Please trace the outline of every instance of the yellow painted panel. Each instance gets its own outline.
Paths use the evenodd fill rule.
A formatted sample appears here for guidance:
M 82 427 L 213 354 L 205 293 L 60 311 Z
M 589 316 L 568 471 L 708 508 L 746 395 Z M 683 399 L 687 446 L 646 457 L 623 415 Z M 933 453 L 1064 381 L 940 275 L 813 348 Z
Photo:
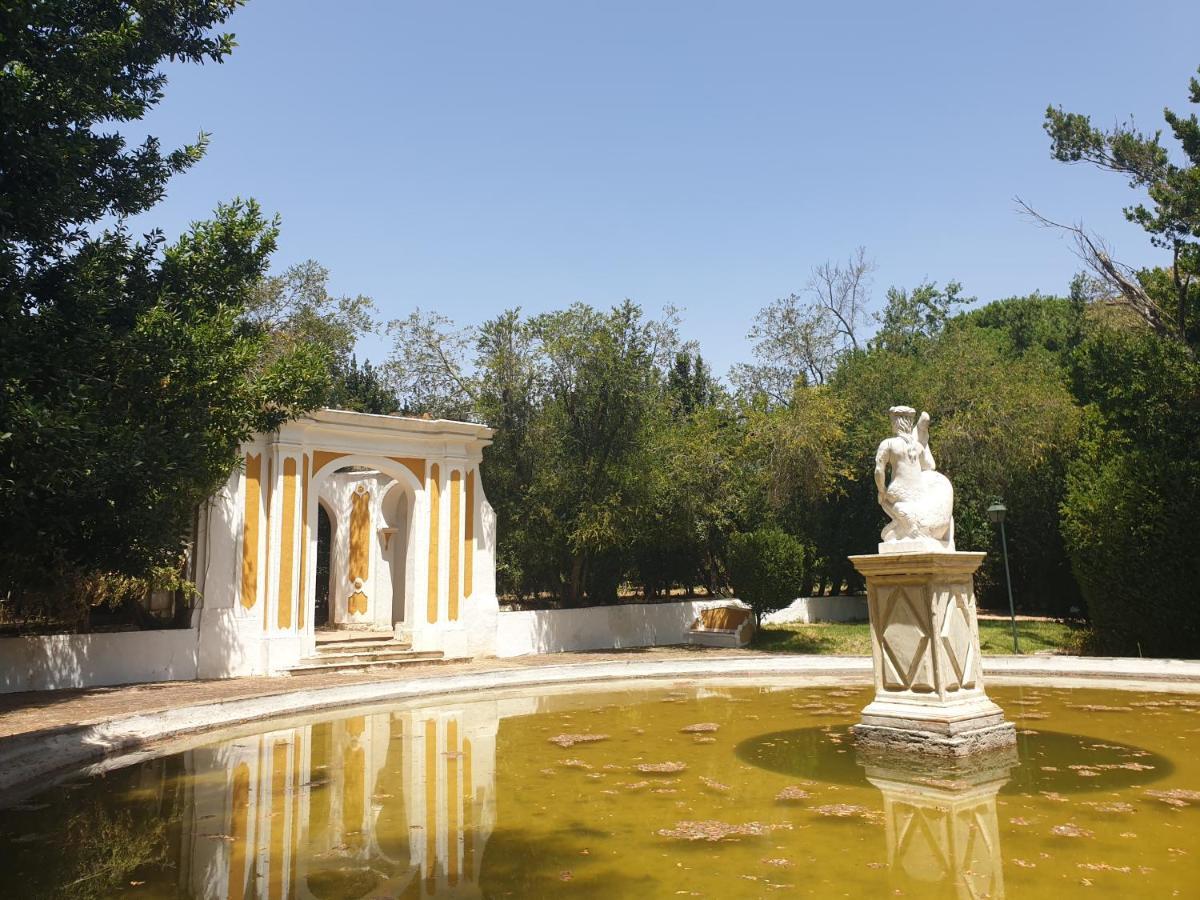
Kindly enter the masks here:
M 449 590 L 449 620 L 456 621 L 459 616 L 459 566 L 460 554 L 462 473 L 458 470 L 453 470 L 450 477 L 449 570 L 448 586 Z
M 286 630 L 291 628 L 292 618 L 295 543 L 297 463 L 295 457 L 287 457 L 283 464 L 283 477 L 282 520 L 278 601 L 278 616 L 277 620 L 279 629 Z
M 436 623 L 438 616 L 440 511 L 440 486 L 439 481 L 440 473 L 438 464 L 433 464 L 430 468 L 429 484 L 430 514 L 427 614 L 428 623 Z
M 423 483 L 425 479 L 425 459 L 410 457 L 389 457 L 390 460 L 400 463 L 410 470 L 419 481 Z
M 289 897 L 298 897 L 297 867 L 300 847 L 300 835 L 302 830 L 300 826 L 300 774 L 303 745 L 303 729 L 297 729 L 293 731 L 294 737 L 292 762 L 290 767 L 292 780 L 291 789 L 290 865 L 289 878 Z M 307 458 L 305 458 L 305 468 L 307 468 Z
M 350 517 L 349 579 L 352 584 L 356 578 L 361 578 L 364 582 L 368 579 L 370 547 L 370 492 L 356 489 L 352 495 L 352 503 Z
M 464 586 L 463 593 L 464 599 L 470 598 L 473 592 L 473 567 L 475 551 L 475 537 L 474 533 L 475 513 L 475 471 L 467 472 L 465 491 L 465 509 L 464 542 L 463 550 L 464 556 Z
M 272 900 L 281 900 L 284 896 L 285 818 L 285 808 L 288 767 L 288 744 L 277 740 L 272 749 L 270 839 L 268 873 L 268 897 Z
M 314 473 L 321 470 L 326 465 L 340 458 L 350 455 L 348 452 L 335 452 L 318 450 L 313 452 L 313 469 Z
M 302 518 L 301 535 L 301 551 L 299 573 L 299 582 L 297 594 L 298 630 L 303 631 L 305 624 L 306 608 L 305 610 L 307 579 L 307 550 L 309 533 L 308 516 L 308 492 L 310 476 L 309 459 L 308 455 L 304 453 L 303 458 L 301 487 L 301 514 Z
M 463 784 L 464 806 L 464 871 L 468 879 L 474 879 L 475 802 L 472 763 L 472 746 L 469 739 L 463 738 Z
M 733 607 L 717 607 L 702 610 L 699 617 L 703 628 L 711 630 L 737 630 L 751 615 L 751 610 Z
M 231 797 L 230 853 L 228 885 L 226 895 L 231 900 L 244 900 L 247 877 L 246 864 L 247 848 L 249 836 L 249 805 L 250 773 L 248 765 L 241 761 L 234 769 Z
M 459 772 L 458 751 L 458 722 L 452 719 L 447 722 L 446 776 L 447 792 L 447 822 L 448 878 L 450 886 L 457 886 L 459 874 L 459 850 L 460 842 L 459 819 L 459 789 L 458 776 Z
M 432 894 L 436 885 L 437 806 L 437 760 L 437 722 L 433 719 L 426 719 L 424 728 L 425 782 L 425 810 L 426 814 L 425 831 L 426 851 L 425 878 L 428 891 Z
M 261 454 L 246 456 L 242 561 L 241 602 L 244 608 L 249 609 L 255 605 L 257 598 L 258 575 L 259 533 L 261 509 Z
M 365 751 L 362 745 L 356 742 L 348 746 L 344 754 L 343 769 L 344 773 L 343 790 L 343 842 L 354 851 L 364 847 L 366 798 L 364 794 L 366 781 L 366 764 Z M 358 717 L 347 722 L 347 735 L 349 741 L 353 741 L 365 730 L 366 722 L 364 717 Z

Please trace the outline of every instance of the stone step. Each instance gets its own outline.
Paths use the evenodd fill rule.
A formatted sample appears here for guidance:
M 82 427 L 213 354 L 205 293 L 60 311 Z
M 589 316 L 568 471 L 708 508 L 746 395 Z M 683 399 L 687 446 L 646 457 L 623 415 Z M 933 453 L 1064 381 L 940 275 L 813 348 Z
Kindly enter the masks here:
M 359 630 L 335 629 L 333 630 L 320 630 L 316 632 L 315 639 L 318 646 L 329 644 L 338 644 L 354 642 L 370 642 L 385 641 L 393 639 L 393 631 L 389 629 L 363 629 Z
M 289 676 L 327 674 L 354 671 L 365 671 L 396 668 L 417 664 L 432 664 L 448 662 L 440 650 L 423 652 L 407 651 L 393 658 L 383 659 L 372 659 L 364 661 L 330 661 L 322 657 L 311 657 L 302 659 L 298 665 L 285 671 Z
M 394 649 L 366 650 L 358 652 L 328 653 L 323 652 L 313 656 L 301 659 L 302 664 L 327 664 L 377 661 L 395 659 L 408 659 L 413 657 L 414 653 L 408 645 L 400 645 Z
M 341 657 L 339 656 L 382 653 L 388 653 L 398 651 L 407 651 L 411 649 L 411 643 L 402 641 L 389 640 L 377 642 L 356 642 L 318 645 L 316 649 L 318 656 Z

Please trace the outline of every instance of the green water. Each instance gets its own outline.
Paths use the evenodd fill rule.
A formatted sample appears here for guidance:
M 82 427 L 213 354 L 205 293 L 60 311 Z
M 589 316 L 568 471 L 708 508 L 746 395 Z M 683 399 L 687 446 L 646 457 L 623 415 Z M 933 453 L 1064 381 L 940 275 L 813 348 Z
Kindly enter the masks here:
M 534 698 L 520 695 L 344 714 L 229 739 L 55 787 L 0 812 L 0 894 L 7 897 L 538 897 L 928 897 L 1197 896 L 1200 892 L 1200 695 L 1005 687 L 988 691 L 1019 726 L 1018 753 L 967 772 L 915 771 L 857 753 L 847 732 L 870 693 L 856 687 L 658 685 Z

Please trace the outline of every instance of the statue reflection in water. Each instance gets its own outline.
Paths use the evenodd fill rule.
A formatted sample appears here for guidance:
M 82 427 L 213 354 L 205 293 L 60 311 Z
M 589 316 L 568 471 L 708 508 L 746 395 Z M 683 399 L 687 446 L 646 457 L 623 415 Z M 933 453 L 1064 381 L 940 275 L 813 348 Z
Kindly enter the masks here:
M 899 755 L 859 749 L 856 757 L 868 780 L 883 793 L 888 866 L 899 887 L 907 885 L 922 896 L 940 895 L 967 898 L 997 898 L 1005 896 L 996 802 L 997 793 L 1009 780 L 1011 771 L 1019 762 L 1014 748 L 959 760 L 948 759 L 940 764 Z
M 494 771 L 497 724 L 502 714 L 495 703 L 473 703 L 458 707 L 354 715 L 332 722 L 299 725 L 184 753 L 186 767 L 195 780 L 183 827 L 180 880 L 184 892 L 196 897 L 271 898 L 470 896 L 476 892 L 483 847 L 495 824 Z

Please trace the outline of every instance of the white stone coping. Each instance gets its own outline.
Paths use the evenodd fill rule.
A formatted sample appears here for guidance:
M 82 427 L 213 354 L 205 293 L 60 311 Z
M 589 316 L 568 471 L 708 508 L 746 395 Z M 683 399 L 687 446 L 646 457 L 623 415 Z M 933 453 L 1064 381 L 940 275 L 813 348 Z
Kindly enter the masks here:
M 674 680 L 808 677 L 815 684 L 837 680 L 869 680 L 871 661 L 868 657 L 708 654 L 698 659 L 626 660 L 510 668 L 293 690 L 275 694 L 130 715 L 91 724 L 20 735 L 0 740 L 0 803 L 14 803 L 75 772 L 94 773 L 183 749 L 178 743 L 186 739 L 192 746 L 220 740 L 219 730 L 239 728 L 256 732 L 270 729 L 273 720 L 389 702 L 428 701 L 462 694 L 480 700 L 479 694 L 519 689 L 554 688 L 564 685 L 608 685 L 621 681 L 644 687 L 647 679 Z M 1120 689 L 1200 691 L 1200 661 L 1052 656 L 985 657 L 985 675 L 994 682 L 1038 682 L 1062 687 L 1097 686 Z

